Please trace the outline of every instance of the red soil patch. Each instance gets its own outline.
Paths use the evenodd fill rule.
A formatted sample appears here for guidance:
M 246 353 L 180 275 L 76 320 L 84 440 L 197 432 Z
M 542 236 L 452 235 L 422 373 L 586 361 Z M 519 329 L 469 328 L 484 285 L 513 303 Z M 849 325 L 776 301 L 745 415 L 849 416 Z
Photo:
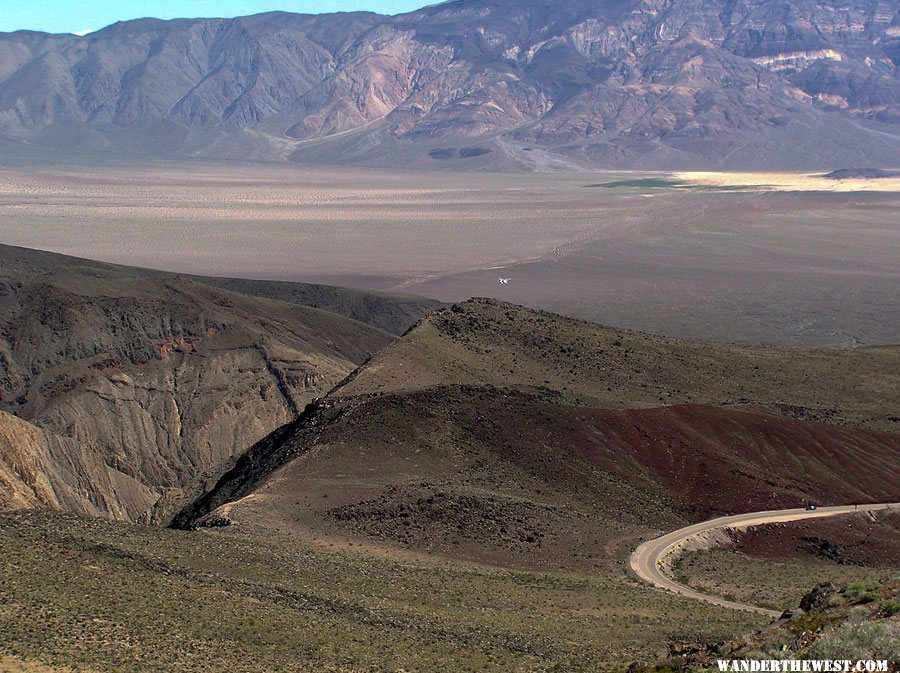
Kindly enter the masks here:
M 594 410 L 588 412 L 591 429 L 578 431 L 566 442 L 576 454 L 612 472 L 630 471 L 628 467 L 644 472 L 648 478 L 663 485 L 685 510 L 702 516 L 802 506 L 803 497 L 821 505 L 893 501 L 900 501 L 900 435 L 801 421 L 754 410 L 694 405 L 676 406 L 626 411 Z
M 278 508 L 286 520 L 327 527 L 335 524 L 406 545 L 430 547 L 457 539 L 476 555 L 490 545 L 491 554 L 509 555 L 505 536 L 545 532 L 543 549 L 555 559 L 581 552 L 592 531 L 602 538 L 593 549 L 642 529 L 676 528 L 687 520 L 701 520 L 723 514 L 797 506 L 806 498 L 821 504 L 900 501 L 900 435 L 803 421 L 749 408 L 685 405 L 634 410 L 604 410 L 573 406 L 557 394 L 482 387 L 449 386 L 402 393 L 340 399 L 309 411 L 302 425 L 260 443 L 245 456 L 214 492 L 183 514 L 177 525 L 194 522 L 216 506 L 254 492 L 263 494 L 258 506 Z M 277 479 L 267 478 L 284 466 Z
M 871 517 L 864 515 L 849 515 L 809 521 L 761 526 L 733 533 L 734 549 L 752 556 L 780 559 L 787 558 L 823 558 L 841 564 L 900 568 L 900 512 L 879 513 Z

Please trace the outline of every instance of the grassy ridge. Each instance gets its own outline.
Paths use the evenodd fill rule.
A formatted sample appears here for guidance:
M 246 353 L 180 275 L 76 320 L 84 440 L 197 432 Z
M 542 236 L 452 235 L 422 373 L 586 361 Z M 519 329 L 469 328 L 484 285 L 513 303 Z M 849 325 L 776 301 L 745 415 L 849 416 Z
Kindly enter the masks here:
M 437 385 L 487 385 L 559 391 L 570 403 L 607 408 L 631 408 L 686 403 L 725 405 L 752 405 L 802 419 L 873 428 L 895 432 L 900 431 L 900 346 L 853 349 L 800 349 L 751 347 L 679 340 L 610 328 L 489 299 L 476 299 L 436 313 L 413 332 L 380 353 L 357 378 L 342 389 L 341 395 L 419 389 Z

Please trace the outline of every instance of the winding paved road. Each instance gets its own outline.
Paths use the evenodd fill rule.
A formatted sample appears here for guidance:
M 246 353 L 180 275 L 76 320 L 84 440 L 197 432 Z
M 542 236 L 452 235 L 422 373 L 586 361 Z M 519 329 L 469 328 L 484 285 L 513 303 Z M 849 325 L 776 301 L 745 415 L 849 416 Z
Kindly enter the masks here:
M 810 511 L 803 509 L 773 510 L 722 517 L 685 527 L 641 544 L 630 556 L 630 567 L 638 577 L 658 587 L 692 599 L 700 600 L 717 606 L 754 612 L 776 618 L 782 613 L 752 605 L 740 603 L 701 593 L 672 579 L 663 572 L 662 563 L 670 554 L 679 552 L 689 541 L 715 535 L 716 531 L 727 528 L 737 529 L 766 524 L 778 523 L 858 512 L 868 512 L 885 509 L 900 509 L 900 503 L 875 504 L 823 507 Z

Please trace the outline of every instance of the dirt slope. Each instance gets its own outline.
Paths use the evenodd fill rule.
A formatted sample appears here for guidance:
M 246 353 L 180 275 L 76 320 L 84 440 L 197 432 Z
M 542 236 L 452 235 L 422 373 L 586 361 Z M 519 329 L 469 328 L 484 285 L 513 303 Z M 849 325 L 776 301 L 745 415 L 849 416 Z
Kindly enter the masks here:
M 843 565 L 851 565 L 881 568 L 900 568 L 900 512 L 880 512 L 870 515 L 851 515 L 818 521 L 790 523 L 755 527 L 734 533 L 732 549 L 748 555 L 768 559 L 815 559 L 831 561 Z
M 315 536 L 365 538 L 371 543 L 430 550 L 454 556 L 518 564 L 582 567 L 609 563 L 627 553 L 628 543 L 648 531 L 718 514 L 800 504 L 805 497 L 824 503 L 890 500 L 900 494 L 900 434 L 883 430 L 895 424 L 897 377 L 891 373 L 898 349 L 811 351 L 743 348 L 678 341 L 614 330 L 493 301 L 474 300 L 437 313 L 383 351 L 305 417 L 252 448 L 210 493 L 176 518 L 177 525 L 236 523 L 284 528 Z

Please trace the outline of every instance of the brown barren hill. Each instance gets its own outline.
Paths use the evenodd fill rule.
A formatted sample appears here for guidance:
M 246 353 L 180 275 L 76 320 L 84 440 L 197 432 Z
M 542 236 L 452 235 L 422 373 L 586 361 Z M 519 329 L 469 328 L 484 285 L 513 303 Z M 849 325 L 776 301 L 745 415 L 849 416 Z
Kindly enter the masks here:
M 0 410 L 6 413 L 0 421 L 2 473 L 18 475 L 19 486 L 5 505 L 37 504 L 127 520 L 164 520 L 186 500 L 196 496 L 250 445 L 295 417 L 310 400 L 325 394 L 351 371 L 394 337 L 373 327 L 326 311 L 219 290 L 180 276 L 110 265 L 18 248 L 0 246 Z
M 328 311 L 371 325 L 390 333 L 400 335 L 405 332 L 429 312 L 445 306 L 442 302 L 424 297 L 389 293 L 372 292 L 319 284 L 233 278 L 199 277 L 199 282 L 252 296 L 298 304 Z
M 821 348 L 812 349 L 753 347 L 681 340 L 611 328 L 490 299 L 475 299 L 435 313 L 404 338 L 392 344 L 341 390 L 340 395 L 411 390 L 433 386 L 476 383 L 525 390 L 549 389 L 557 392 L 573 403 L 607 408 L 637 408 L 677 404 L 752 405 L 802 419 L 900 432 L 900 346 L 851 349 Z
M 900 493 L 900 436 L 895 431 L 898 349 L 808 350 L 740 347 L 681 341 L 617 330 L 489 300 L 475 300 L 435 313 L 382 352 L 294 424 L 251 448 L 208 494 L 175 518 L 179 526 L 229 523 L 278 528 L 323 538 L 362 537 L 368 541 L 485 560 L 544 565 L 584 566 L 624 553 L 627 543 L 648 531 L 718 514 L 800 504 L 807 498 L 823 503 L 892 500 Z

